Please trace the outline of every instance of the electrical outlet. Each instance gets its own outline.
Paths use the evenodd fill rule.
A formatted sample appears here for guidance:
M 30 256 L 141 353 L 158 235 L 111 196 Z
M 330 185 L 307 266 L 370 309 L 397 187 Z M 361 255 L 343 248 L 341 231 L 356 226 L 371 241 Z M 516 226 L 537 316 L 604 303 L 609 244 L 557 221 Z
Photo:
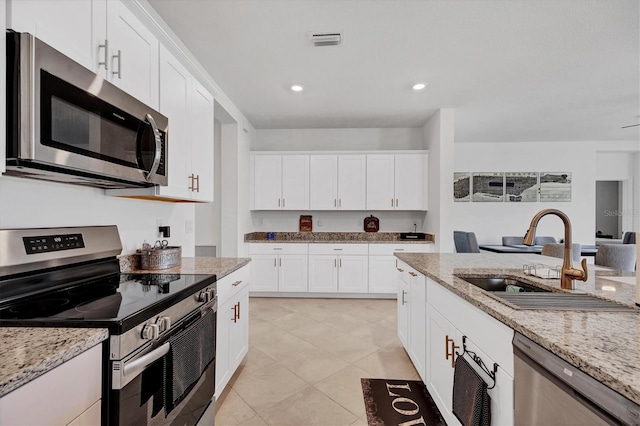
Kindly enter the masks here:
M 262 226 L 263 224 L 263 220 L 264 219 L 260 218 L 258 220 L 258 225 Z
M 185 232 L 186 234 L 190 234 L 193 233 L 193 220 L 185 220 Z

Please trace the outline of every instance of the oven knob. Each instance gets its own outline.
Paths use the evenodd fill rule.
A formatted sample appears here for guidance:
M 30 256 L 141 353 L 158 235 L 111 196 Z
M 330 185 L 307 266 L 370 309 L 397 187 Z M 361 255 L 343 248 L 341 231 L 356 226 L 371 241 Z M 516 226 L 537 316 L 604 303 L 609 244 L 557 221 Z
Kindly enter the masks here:
M 211 297 L 211 295 L 209 291 L 208 290 L 201 291 L 198 296 L 198 301 L 201 302 L 205 303 L 209 301 Z
M 156 323 L 159 327 L 159 332 L 163 332 L 168 330 L 171 326 L 171 318 L 167 316 L 163 316 L 165 317 L 159 317 L 156 321 Z
M 141 334 L 142 339 L 148 340 L 152 340 L 158 338 L 160 333 L 160 329 L 159 324 L 146 324 L 143 328 Z
M 211 300 L 215 299 L 216 295 L 216 290 L 214 289 L 207 289 L 206 291 L 208 292 L 209 296 L 209 300 Z

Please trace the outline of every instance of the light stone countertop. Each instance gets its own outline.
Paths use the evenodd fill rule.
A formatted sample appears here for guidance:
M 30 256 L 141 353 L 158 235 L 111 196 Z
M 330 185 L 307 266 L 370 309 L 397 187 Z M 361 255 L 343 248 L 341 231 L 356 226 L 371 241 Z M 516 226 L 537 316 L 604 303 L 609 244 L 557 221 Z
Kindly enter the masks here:
M 0 397 L 5 395 L 89 349 L 97 345 L 108 338 L 108 329 L 70 328 L 0 327 L 0 334 L 0 390 Z
M 269 240 L 266 232 L 254 232 L 245 235 L 245 242 L 250 243 L 349 243 L 408 244 L 433 244 L 435 241 L 435 236 L 431 234 L 426 234 L 426 240 L 404 240 L 400 239 L 400 233 L 394 232 L 273 232 L 274 238 Z
M 468 254 L 424 254 L 396 253 L 399 259 L 518 332 L 524 335 L 636 403 L 640 404 L 640 309 L 635 313 L 535 310 L 515 310 L 487 295 L 485 291 L 463 280 L 455 275 L 494 276 L 513 277 L 561 292 L 558 279 L 551 280 L 527 276 L 522 271 L 522 264 L 541 263 L 551 266 L 560 265 L 563 260 L 545 256 L 526 254 L 498 254 L 494 253 Z M 587 282 L 576 281 L 576 288 L 573 292 L 588 293 L 634 307 L 635 295 L 635 286 L 616 280 L 607 279 L 607 276 L 634 276 L 634 273 L 617 271 L 588 264 L 589 277 Z
M 38 377 L 70 359 L 98 344 L 108 338 L 108 329 L 74 328 L 15 327 L 0 327 L 0 359 L 4 360 L 0 364 L 0 397 Z M 247 258 L 213 258 L 209 257 L 187 258 L 182 258 L 181 266 L 169 269 L 159 270 L 134 270 L 136 256 L 129 255 L 120 257 L 121 272 L 204 274 L 215 274 L 219 279 L 248 264 L 251 259 Z

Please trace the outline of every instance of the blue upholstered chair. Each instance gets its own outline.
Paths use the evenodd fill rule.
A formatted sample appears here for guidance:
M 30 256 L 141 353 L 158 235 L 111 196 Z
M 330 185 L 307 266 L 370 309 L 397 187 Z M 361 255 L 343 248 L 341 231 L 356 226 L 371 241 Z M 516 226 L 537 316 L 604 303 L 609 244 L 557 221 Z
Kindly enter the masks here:
M 634 232 L 625 232 L 623 236 L 622 243 L 623 244 L 636 244 L 636 233 Z
M 522 236 L 503 236 L 502 239 L 502 245 L 523 245 L 523 241 L 524 237 Z
M 629 271 L 633 272 L 636 268 L 636 249 L 635 245 L 629 244 L 603 244 L 598 247 L 595 258 L 595 264 L 612 268 L 619 270 Z
M 454 231 L 454 243 L 457 253 L 480 253 L 480 252 L 476 237 L 474 232 L 458 231 Z
M 556 243 L 558 242 L 555 237 L 549 236 L 536 236 L 534 241 L 535 245 L 539 245 L 543 246 L 546 244 L 551 244 Z
M 544 255 L 559 258 L 564 258 L 564 243 L 551 243 L 549 244 L 545 244 L 542 248 L 541 254 Z M 581 243 L 572 243 L 572 260 L 579 262 L 581 259 Z

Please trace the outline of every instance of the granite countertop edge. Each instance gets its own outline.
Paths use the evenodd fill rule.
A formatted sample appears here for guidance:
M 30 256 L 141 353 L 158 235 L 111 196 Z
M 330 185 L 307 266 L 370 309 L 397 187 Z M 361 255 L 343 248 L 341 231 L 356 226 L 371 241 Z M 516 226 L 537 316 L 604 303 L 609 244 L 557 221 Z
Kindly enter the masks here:
M 450 291 L 514 330 L 522 334 L 548 350 L 636 403 L 640 405 L 640 386 L 632 384 L 631 380 L 640 381 L 640 367 L 634 367 L 632 359 L 627 363 L 631 365 L 623 368 L 633 368 L 632 374 L 634 378 L 630 379 L 628 374 L 613 374 L 604 370 L 602 365 L 597 365 L 597 361 L 601 359 L 598 355 L 611 355 L 594 342 L 592 346 L 592 351 L 598 351 L 597 355 L 583 351 L 578 351 L 569 344 L 560 344 L 543 335 L 548 330 L 527 324 L 527 314 L 534 315 L 532 311 L 512 309 L 487 295 L 484 291 L 465 282 L 460 278 L 453 276 L 453 268 L 442 273 L 442 269 L 435 271 L 425 267 L 421 262 L 416 260 L 423 256 L 437 256 L 441 258 L 440 254 L 427 254 L 395 253 L 397 257 L 419 272 L 430 278 Z M 500 275 L 514 277 L 540 283 L 544 286 L 545 280 L 525 277 L 520 268 L 512 267 L 496 267 L 484 266 L 481 268 L 457 269 L 456 275 L 466 274 L 479 277 Z M 595 321 L 599 319 L 599 312 L 588 312 L 572 311 L 581 314 L 590 320 Z M 620 316 L 640 316 L 640 313 L 610 313 L 606 320 Z M 503 255 L 491 253 L 487 256 L 503 256 L 515 260 L 516 256 L 527 257 L 532 255 Z M 561 315 L 560 311 L 545 311 L 548 315 L 557 314 Z M 604 338 L 602 348 L 606 348 L 606 343 L 610 343 Z M 556 261 L 562 262 L 562 258 Z M 593 294 L 598 297 L 602 295 Z
M 0 367 L 0 398 L 50 371 L 69 360 L 101 343 L 108 338 L 108 330 L 101 328 L 72 328 L 22 327 L 0 327 L 0 340 L 2 344 L 0 348 L 0 358 L 6 360 Z

